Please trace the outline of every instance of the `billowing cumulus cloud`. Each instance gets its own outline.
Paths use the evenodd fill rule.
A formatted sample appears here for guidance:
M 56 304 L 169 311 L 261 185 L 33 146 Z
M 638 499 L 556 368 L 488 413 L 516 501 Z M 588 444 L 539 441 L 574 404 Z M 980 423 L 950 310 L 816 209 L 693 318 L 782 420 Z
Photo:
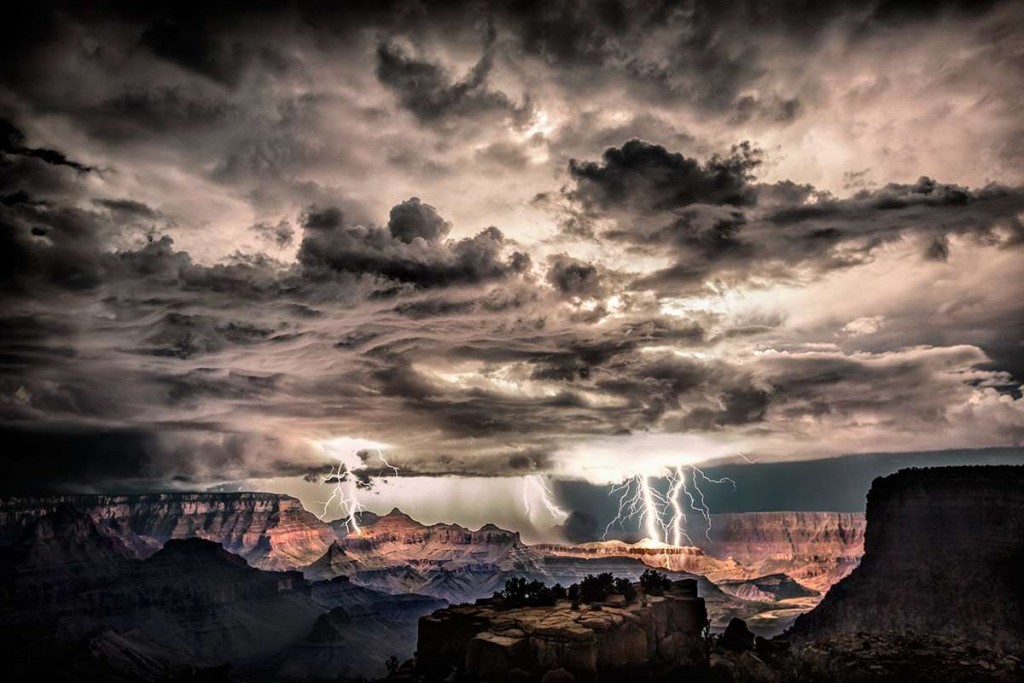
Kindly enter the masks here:
M 561 1 L 452 5 L 395 2 L 335 9 L 316 3 L 210 9 L 38 3 L 3 28 L 0 100 L 0 414 L 9 488 L 133 489 L 224 485 L 322 475 L 330 443 L 379 444 L 404 475 L 503 478 L 542 473 L 601 482 L 687 458 L 809 459 L 854 453 L 1010 446 L 1024 440 L 1024 284 L 1021 92 L 1019 5 L 1012 3 L 829 3 L 581 3 Z M 367 485 L 393 474 L 363 445 L 351 471 Z

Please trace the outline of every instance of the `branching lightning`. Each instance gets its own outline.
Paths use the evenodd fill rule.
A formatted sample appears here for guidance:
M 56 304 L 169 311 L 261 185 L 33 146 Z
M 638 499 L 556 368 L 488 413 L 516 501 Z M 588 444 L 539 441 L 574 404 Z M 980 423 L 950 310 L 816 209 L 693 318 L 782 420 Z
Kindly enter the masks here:
M 323 505 L 323 512 L 317 516 L 323 521 L 327 517 L 333 504 L 342 514 L 347 531 L 358 535 L 361 531 L 357 518 L 357 514 L 366 510 L 357 499 L 357 487 L 344 464 L 339 461 L 329 472 L 320 478 L 320 485 L 330 485 L 330 497 L 325 501 L 320 501 Z
M 358 489 L 373 487 L 370 478 L 363 472 L 356 478 L 339 456 L 338 463 L 318 479 L 321 486 L 329 486 L 330 496 L 324 501 L 319 501 L 323 506 L 322 512 L 317 515 L 321 520 L 326 519 L 333 508 L 339 512 L 348 532 L 357 535 L 362 532 L 358 522 L 358 514 L 368 509 L 358 500 Z M 384 468 L 390 470 L 399 477 L 399 468 L 389 463 L 380 448 L 374 448 L 382 466 L 380 472 L 382 476 Z
M 691 508 L 699 512 L 703 517 L 706 523 L 705 536 L 710 541 L 710 533 L 712 525 L 712 520 L 709 508 L 705 501 L 703 490 L 700 488 L 699 479 L 703 479 L 705 482 L 715 484 L 723 484 L 727 483 L 732 485 L 734 492 L 736 489 L 736 485 L 735 481 L 727 477 L 723 477 L 719 479 L 713 479 L 709 477 L 701 470 L 692 464 L 691 467 L 694 476 L 691 481 L 693 490 L 699 498 L 699 508 L 693 494 L 687 488 L 687 496 L 689 497 Z
M 385 468 L 391 469 L 394 473 L 394 476 L 399 476 L 399 469 L 395 466 L 391 465 L 385 458 L 381 449 L 376 449 L 379 459 Z
M 523 485 L 523 503 L 526 516 L 529 520 L 535 508 L 530 499 L 535 499 L 539 501 L 540 508 L 549 515 L 551 519 L 558 523 L 563 523 L 569 514 L 556 504 L 554 494 L 543 477 L 539 475 L 524 476 Z
M 690 509 L 700 514 L 705 523 L 705 535 L 709 540 L 712 521 L 710 510 L 701 487 L 701 482 L 713 484 L 731 484 L 735 490 L 736 482 L 727 477 L 715 479 L 709 477 L 699 468 L 693 464 L 676 466 L 666 471 L 665 478 L 668 482 L 667 492 L 663 494 L 652 484 L 649 476 L 635 475 L 612 487 L 608 494 L 619 498 L 618 509 L 615 518 L 606 526 L 604 536 L 605 540 L 614 526 L 625 528 L 627 521 L 636 521 L 649 539 L 656 542 L 670 543 L 675 546 L 692 545 L 692 541 L 687 532 L 687 518 L 683 502 L 684 496 Z

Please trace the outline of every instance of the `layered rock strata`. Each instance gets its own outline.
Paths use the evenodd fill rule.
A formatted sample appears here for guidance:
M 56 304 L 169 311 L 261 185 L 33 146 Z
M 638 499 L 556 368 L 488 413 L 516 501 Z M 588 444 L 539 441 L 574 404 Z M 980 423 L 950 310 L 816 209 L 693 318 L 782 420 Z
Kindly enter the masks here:
M 703 633 L 708 621 L 703 598 L 698 597 L 695 580 L 674 582 L 673 588 L 662 596 L 640 595 L 629 603 L 621 596 L 610 596 L 605 602 L 575 607 L 564 600 L 551 607 L 504 609 L 498 599 L 443 609 L 420 619 L 416 666 L 425 671 L 439 671 L 451 666 L 461 670 L 469 680 L 496 683 L 512 680 L 540 680 L 545 673 L 563 669 L 580 681 L 616 680 L 705 664 L 707 655 Z

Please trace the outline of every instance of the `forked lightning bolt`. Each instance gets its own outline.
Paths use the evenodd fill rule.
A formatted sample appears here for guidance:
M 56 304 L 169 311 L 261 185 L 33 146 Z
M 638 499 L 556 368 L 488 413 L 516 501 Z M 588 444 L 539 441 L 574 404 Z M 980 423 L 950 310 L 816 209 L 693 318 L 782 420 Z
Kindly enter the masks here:
M 530 475 L 523 478 L 523 503 L 525 512 L 528 520 L 532 512 L 531 496 L 535 496 L 539 499 L 541 507 L 558 523 L 563 522 L 568 517 L 568 513 L 557 505 L 554 494 L 545 481 L 540 475 Z
M 327 517 L 333 504 L 340 513 L 348 532 L 356 534 L 362 533 L 358 523 L 357 514 L 368 509 L 359 502 L 357 495 L 359 486 L 354 480 L 343 463 L 339 461 L 326 475 L 321 476 L 320 485 L 330 485 L 330 495 L 326 501 L 321 501 L 324 510 L 317 516 L 322 520 Z M 383 468 L 390 469 L 396 477 L 400 475 L 399 468 L 390 464 L 384 456 L 382 451 L 379 447 L 376 451 Z
M 356 515 L 366 509 L 356 498 L 356 487 L 343 463 L 339 462 L 328 474 L 321 476 L 320 485 L 331 485 L 329 498 L 323 502 L 323 512 L 317 516 L 323 521 L 328 515 L 333 503 L 341 513 L 347 531 L 356 534 L 361 532 Z
M 735 490 L 736 482 L 727 477 L 712 479 L 694 465 L 680 465 L 666 471 L 665 478 L 668 483 L 667 493 L 663 494 L 652 484 L 648 476 L 636 475 L 611 488 L 609 495 L 618 495 L 619 499 L 616 516 L 606 527 L 604 535 L 605 540 L 616 523 L 624 529 L 626 521 L 636 520 L 649 539 L 678 546 L 693 544 L 686 531 L 687 519 L 683 504 L 683 496 L 687 500 L 690 509 L 700 514 L 705 523 L 705 535 L 710 541 L 711 515 L 700 482 L 715 484 L 731 484 Z

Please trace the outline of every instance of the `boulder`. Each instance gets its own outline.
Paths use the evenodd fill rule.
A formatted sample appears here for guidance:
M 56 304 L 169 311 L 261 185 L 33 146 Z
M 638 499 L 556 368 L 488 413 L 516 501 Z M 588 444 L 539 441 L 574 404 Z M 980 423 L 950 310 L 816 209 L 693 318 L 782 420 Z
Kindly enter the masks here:
M 740 651 L 753 650 L 755 643 L 755 636 L 748 628 L 745 622 L 741 619 L 733 617 L 727 626 L 719 642 L 724 649 L 735 651 Z

